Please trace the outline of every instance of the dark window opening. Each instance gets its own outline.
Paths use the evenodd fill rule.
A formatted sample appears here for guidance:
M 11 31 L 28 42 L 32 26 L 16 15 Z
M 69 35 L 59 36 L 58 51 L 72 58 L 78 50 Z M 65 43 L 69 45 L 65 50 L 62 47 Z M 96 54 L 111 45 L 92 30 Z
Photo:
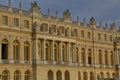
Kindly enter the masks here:
M 88 57 L 88 64 L 92 64 L 91 57 Z
M 6 44 L 2 44 L 2 59 L 8 59 L 8 45 Z

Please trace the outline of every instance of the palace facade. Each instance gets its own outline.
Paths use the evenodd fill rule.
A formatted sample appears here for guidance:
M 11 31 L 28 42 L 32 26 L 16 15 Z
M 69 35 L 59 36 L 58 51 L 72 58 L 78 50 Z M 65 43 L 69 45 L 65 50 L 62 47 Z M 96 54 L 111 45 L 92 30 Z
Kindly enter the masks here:
M 21 2 L 19 5 L 19 9 L 13 8 L 12 8 L 10 0 L 9 1 L 9 6 L 6 6 L 0 5 L 0 79 L 3 80 L 102 80 L 105 78 L 117 78 L 119 77 L 120 67 L 120 43 L 119 45 L 120 39 L 120 30 L 117 29 L 115 23 L 113 23 L 109 26 L 106 24 L 104 27 L 100 21 L 100 26 L 97 26 L 94 18 L 92 17 L 89 24 L 87 24 L 85 18 L 82 24 L 79 21 L 79 17 L 77 17 L 77 21 L 72 21 L 71 16 L 69 10 L 65 10 L 63 13 L 63 17 L 59 19 L 58 14 L 56 10 L 55 16 L 50 16 L 50 11 L 48 8 L 48 14 L 46 15 L 41 13 L 41 9 L 37 3 L 38 2 L 31 3 L 30 11 L 28 11 L 22 10 L 22 6 Z

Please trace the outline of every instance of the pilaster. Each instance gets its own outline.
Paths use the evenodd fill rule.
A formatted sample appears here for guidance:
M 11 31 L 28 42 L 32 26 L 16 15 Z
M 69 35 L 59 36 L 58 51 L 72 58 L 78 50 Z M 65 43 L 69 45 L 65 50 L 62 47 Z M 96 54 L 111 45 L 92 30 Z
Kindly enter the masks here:
M 20 44 L 20 62 L 23 63 L 24 63 L 24 44 L 23 39 L 21 39 Z
M 10 37 L 9 46 L 8 50 L 9 48 L 8 52 L 9 50 L 8 55 L 10 61 L 8 62 L 13 63 L 13 42 L 12 37 Z
M 70 65 L 71 63 L 71 59 L 70 54 L 71 56 L 70 51 L 70 41 L 67 45 L 67 61 Z
M 51 47 L 52 48 L 51 53 L 52 64 L 53 63 L 55 63 L 55 56 L 54 49 L 55 51 L 54 47 L 55 43 L 54 45 L 55 41 L 53 39 Z

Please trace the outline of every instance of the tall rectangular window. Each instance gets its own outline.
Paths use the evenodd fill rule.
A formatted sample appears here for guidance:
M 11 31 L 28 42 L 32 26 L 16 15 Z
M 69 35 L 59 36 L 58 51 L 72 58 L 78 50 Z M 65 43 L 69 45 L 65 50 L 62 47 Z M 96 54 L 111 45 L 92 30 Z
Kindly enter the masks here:
M 81 37 L 84 38 L 84 31 L 81 31 Z
M 112 42 L 112 35 L 110 35 L 110 42 Z
M 106 34 L 104 34 L 104 35 L 104 39 L 106 42 L 107 38 Z
M 101 35 L 102 34 L 98 33 L 98 40 L 101 40 Z
M 19 27 L 19 19 L 18 18 L 14 18 L 14 25 L 15 27 Z
M 28 20 L 24 20 L 24 28 L 29 28 L 29 21 Z
M 4 25 L 8 25 L 8 17 L 6 16 L 2 16 L 2 24 Z
M 91 37 L 91 33 L 89 31 L 87 36 L 89 40 Z

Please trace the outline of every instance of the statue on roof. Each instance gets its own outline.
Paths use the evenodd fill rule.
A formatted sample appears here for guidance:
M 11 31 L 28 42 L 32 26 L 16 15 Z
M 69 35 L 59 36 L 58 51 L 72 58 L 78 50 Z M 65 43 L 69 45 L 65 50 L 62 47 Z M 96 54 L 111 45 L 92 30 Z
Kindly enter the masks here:
M 116 29 L 116 25 L 114 21 L 111 25 L 111 29 L 114 30 L 112 29 Z
M 71 15 L 68 8 L 67 10 L 63 12 L 63 18 L 65 18 L 70 19 L 71 17 Z
M 40 8 L 41 9 L 37 3 L 37 1 L 33 2 L 35 3 L 31 3 L 31 6 L 30 11 L 33 12 L 40 12 Z
M 94 18 L 93 16 L 90 20 L 90 24 L 93 25 L 97 24 L 96 23 Z

